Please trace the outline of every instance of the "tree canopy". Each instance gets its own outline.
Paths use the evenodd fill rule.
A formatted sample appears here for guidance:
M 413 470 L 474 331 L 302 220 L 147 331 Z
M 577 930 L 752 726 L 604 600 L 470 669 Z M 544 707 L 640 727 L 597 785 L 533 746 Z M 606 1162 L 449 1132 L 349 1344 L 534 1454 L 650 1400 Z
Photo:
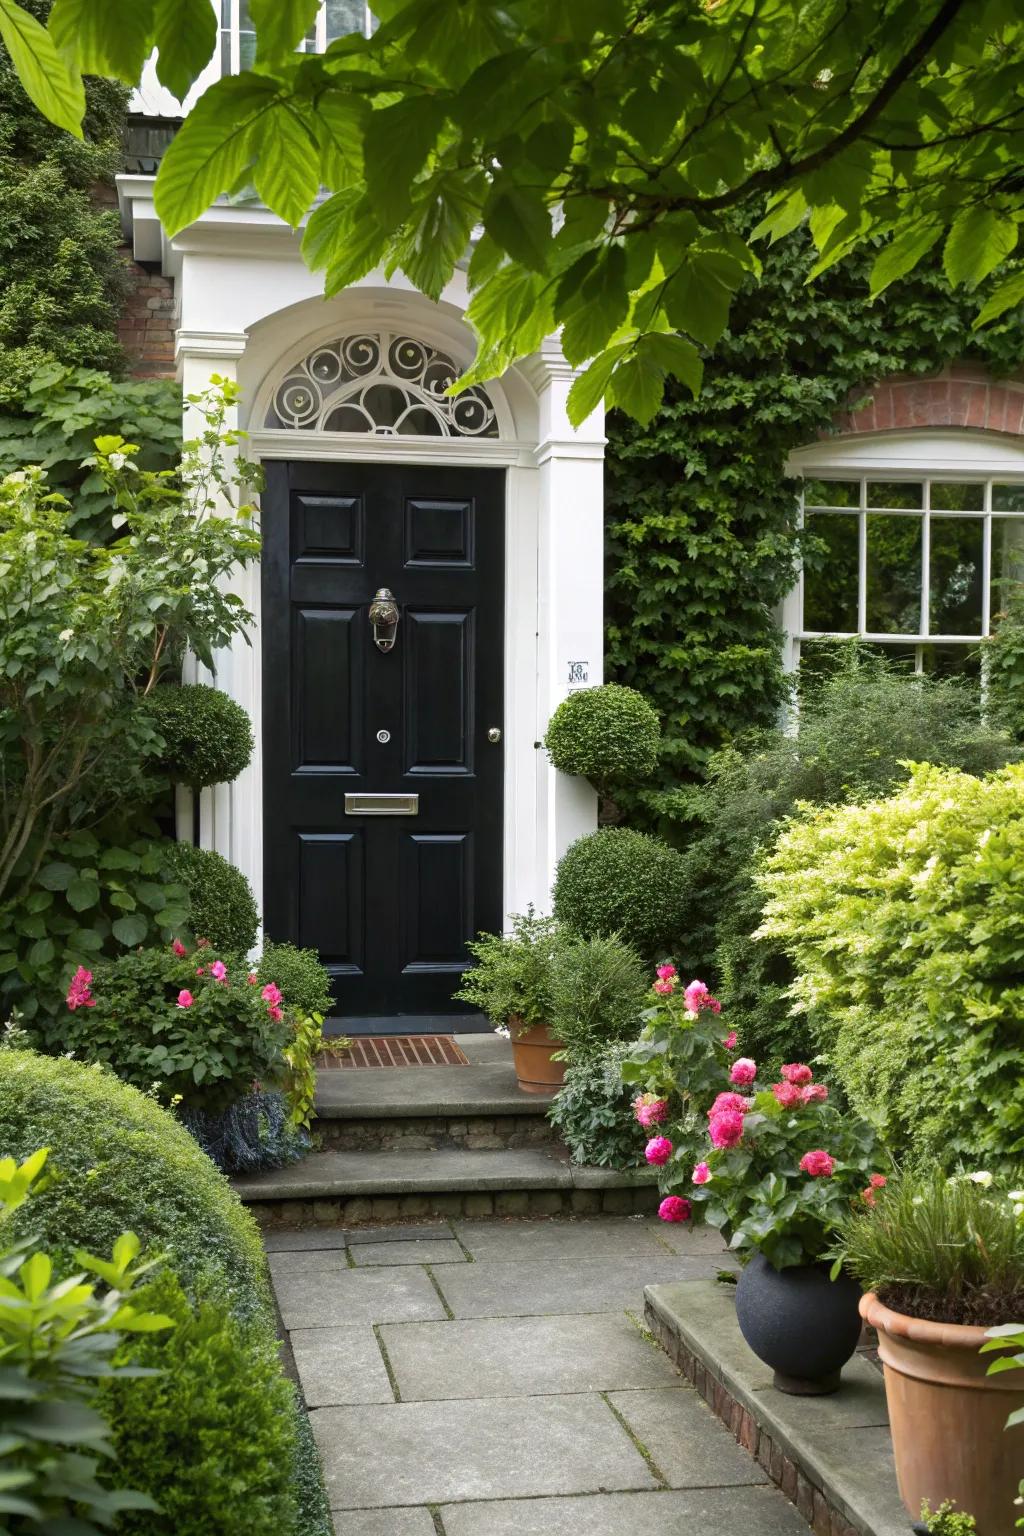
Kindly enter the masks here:
M 270 208 L 303 233 L 304 256 L 334 294 L 381 264 L 436 299 L 468 251 L 469 311 L 480 348 L 464 383 L 492 378 L 558 327 L 568 361 L 581 368 L 569 401 L 577 422 L 604 400 L 645 421 L 654 415 L 668 374 L 698 392 L 705 356 L 727 328 L 733 294 L 761 264 L 758 252 L 807 221 L 819 255 L 810 280 L 864 242 L 877 244 L 869 288 L 875 296 L 940 244 L 948 281 L 981 291 L 977 324 L 987 324 L 1024 300 L 1024 271 L 1012 262 L 1024 208 L 1024 24 L 1014 0 L 375 0 L 375 34 L 340 38 L 322 56 L 295 52 L 318 11 L 318 0 L 249 0 L 258 43 L 254 67 L 210 86 L 189 114 L 159 169 L 156 207 L 170 234 L 195 220 L 219 194 L 250 184 Z M 81 117 L 81 73 L 98 73 L 134 82 L 155 46 L 159 79 L 180 98 L 213 54 L 217 22 L 210 0 L 55 0 L 46 30 L 10 0 L 0 0 L 0 34 L 39 109 L 75 133 Z M 755 206 L 761 218 L 749 238 L 737 233 L 735 211 Z

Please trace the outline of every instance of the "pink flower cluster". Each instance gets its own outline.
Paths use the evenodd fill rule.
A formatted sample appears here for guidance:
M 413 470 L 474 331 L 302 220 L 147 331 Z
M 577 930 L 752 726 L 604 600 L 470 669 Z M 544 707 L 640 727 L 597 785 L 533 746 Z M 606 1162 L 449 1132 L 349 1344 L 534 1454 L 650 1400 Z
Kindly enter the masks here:
M 281 1005 L 283 998 L 280 990 L 275 983 L 270 982 L 261 989 L 261 998 L 267 1003 L 269 1016 L 275 1021 L 280 1021 L 283 1016 Z
M 92 972 L 79 965 L 72 979 L 66 997 L 66 1004 L 69 1010 L 74 1011 L 80 1007 L 92 1007 L 96 1006 L 96 1000 L 92 997 L 90 989 L 93 978 Z
M 737 1092 L 723 1092 L 718 1094 L 708 1113 L 709 1133 L 713 1146 L 720 1149 L 736 1146 L 742 1139 L 745 1115 L 753 1103 Z M 734 1066 L 730 1074 L 730 1081 L 746 1084 L 752 1083 L 756 1074 L 756 1067 L 753 1061 L 742 1057 Z M 742 1069 L 737 1076 L 737 1067 Z
M 812 1177 L 829 1177 L 833 1174 L 835 1166 L 835 1160 L 829 1153 L 822 1149 L 815 1149 L 804 1154 L 799 1163 L 800 1169 Z
M 652 1093 L 645 1093 L 632 1102 L 635 1117 L 639 1125 L 644 1129 L 649 1129 L 653 1126 L 664 1122 L 667 1117 L 668 1109 L 668 1102 Z
M 869 1183 L 862 1193 L 862 1198 L 866 1204 L 872 1207 L 876 1205 L 876 1191 L 886 1186 L 887 1178 L 879 1173 L 872 1173 L 869 1177 Z
M 670 963 L 666 962 L 657 967 L 657 978 L 653 985 L 654 992 L 666 997 L 674 992 L 678 973 L 675 966 Z
M 779 1105 L 786 1109 L 794 1108 L 801 1103 L 825 1102 L 828 1097 L 828 1090 L 825 1085 L 812 1082 L 812 1069 L 803 1063 L 794 1063 L 781 1066 L 782 1081 L 771 1085 L 771 1091 Z
M 702 981 L 695 979 L 689 983 L 684 992 L 684 997 L 687 1009 L 695 1014 L 705 1009 L 717 1014 L 721 1013 L 721 1003 L 712 996 L 706 984 Z
M 690 1201 L 682 1197 L 672 1195 L 662 1200 L 658 1209 L 659 1218 L 667 1222 L 679 1222 L 687 1220 L 691 1216 L 692 1207 Z
M 649 1140 L 645 1149 L 645 1158 L 648 1164 L 656 1166 L 663 1166 L 668 1162 L 673 1150 L 673 1142 L 665 1136 L 656 1136 Z

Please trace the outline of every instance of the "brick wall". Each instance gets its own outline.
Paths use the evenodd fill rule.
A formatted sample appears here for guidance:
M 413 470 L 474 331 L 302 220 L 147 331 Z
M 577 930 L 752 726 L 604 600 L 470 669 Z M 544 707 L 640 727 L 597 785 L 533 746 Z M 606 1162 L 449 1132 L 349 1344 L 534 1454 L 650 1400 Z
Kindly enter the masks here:
M 129 292 L 123 306 L 118 327 L 119 339 L 126 353 L 130 375 L 136 378 L 174 377 L 175 373 L 175 331 L 177 324 L 177 304 L 172 280 L 135 262 L 125 248 L 124 259 L 128 274 Z
M 1024 379 L 991 380 L 982 368 L 969 364 L 954 364 L 932 379 L 898 377 L 884 381 L 875 387 L 869 400 L 860 408 L 839 418 L 836 423 L 842 433 L 853 434 L 915 428 L 971 428 L 1017 435 L 1024 434 Z

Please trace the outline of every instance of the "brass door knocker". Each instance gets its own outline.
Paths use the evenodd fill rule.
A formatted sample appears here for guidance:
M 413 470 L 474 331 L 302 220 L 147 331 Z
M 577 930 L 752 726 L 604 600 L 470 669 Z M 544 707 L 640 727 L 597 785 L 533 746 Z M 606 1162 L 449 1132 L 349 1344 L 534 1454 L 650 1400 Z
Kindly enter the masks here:
M 394 647 L 400 614 L 398 606 L 390 589 L 383 587 L 378 589 L 369 609 L 369 620 L 372 628 L 374 643 L 381 652 L 388 652 Z

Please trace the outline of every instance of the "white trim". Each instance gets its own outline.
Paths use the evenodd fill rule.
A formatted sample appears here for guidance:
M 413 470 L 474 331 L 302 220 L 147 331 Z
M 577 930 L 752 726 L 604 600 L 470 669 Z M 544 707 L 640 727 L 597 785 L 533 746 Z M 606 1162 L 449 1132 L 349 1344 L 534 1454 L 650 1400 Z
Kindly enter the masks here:
M 335 460 L 342 462 L 443 463 L 474 467 L 495 467 L 535 464 L 535 451 L 529 444 L 497 440 L 449 439 L 406 437 L 386 440 L 372 435 L 312 432 L 283 429 L 258 429 L 249 431 L 249 442 L 255 456 L 301 460 Z
M 985 476 L 999 479 L 1003 473 L 1021 473 L 1024 468 L 1024 443 L 1003 434 L 956 428 L 919 428 L 912 431 L 829 437 L 792 452 L 787 461 L 785 475 L 798 478 L 829 471 L 832 479 L 879 473 L 891 478 L 939 478 Z

